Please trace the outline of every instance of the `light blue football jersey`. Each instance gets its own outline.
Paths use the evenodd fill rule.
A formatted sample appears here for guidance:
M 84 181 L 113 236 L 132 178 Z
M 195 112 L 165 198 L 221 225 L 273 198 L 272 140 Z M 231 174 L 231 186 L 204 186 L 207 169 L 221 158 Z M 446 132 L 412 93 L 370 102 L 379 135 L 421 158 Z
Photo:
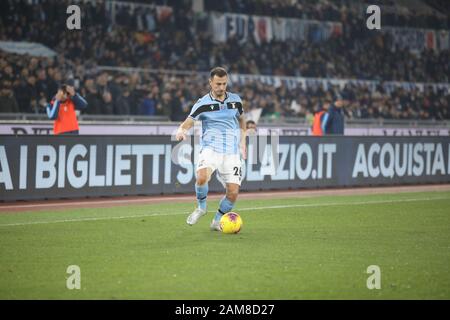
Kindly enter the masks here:
M 200 141 L 201 149 L 209 148 L 218 153 L 227 154 L 239 154 L 239 145 L 241 133 L 240 134 L 239 117 L 243 114 L 242 101 L 237 94 L 226 92 L 224 101 L 223 102 L 213 98 L 210 92 L 198 100 L 193 106 L 189 116 L 195 120 L 200 120 L 202 123 L 202 135 Z

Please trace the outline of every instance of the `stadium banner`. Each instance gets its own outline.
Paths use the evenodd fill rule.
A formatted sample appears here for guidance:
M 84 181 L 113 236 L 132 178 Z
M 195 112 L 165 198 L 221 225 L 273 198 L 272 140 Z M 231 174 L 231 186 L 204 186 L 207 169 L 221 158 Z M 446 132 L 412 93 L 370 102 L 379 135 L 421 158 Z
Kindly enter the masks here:
M 338 86 L 342 91 L 346 85 L 365 86 L 372 92 L 376 90 L 378 86 L 382 86 L 388 93 L 392 92 L 395 88 L 402 88 L 406 90 L 412 90 L 416 89 L 422 93 L 427 88 L 431 88 L 435 93 L 441 90 L 450 94 L 450 83 L 431 83 L 411 82 L 389 81 L 382 82 L 374 80 L 341 79 L 339 78 L 319 78 L 305 77 L 283 76 L 256 75 L 244 74 L 230 74 L 230 87 L 234 84 L 244 85 L 253 82 L 258 82 L 277 87 L 285 86 L 289 89 L 294 89 L 300 87 L 304 89 L 315 89 L 320 86 L 327 90 L 328 90 L 330 86 Z
M 326 22 L 311 20 L 272 17 L 225 13 L 213 12 L 209 14 L 209 28 L 213 35 L 213 41 L 217 43 L 224 42 L 232 38 L 242 43 L 253 39 L 257 44 L 271 42 L 272 40 L 283 41 L 299 41 L 308 40 L 312 42 L 319 42 L 324 41 L 334 36 L 342 36 L 342 24 L 339 22 Z
M 390 35 L 394 39 L 391 42 L 391 49 L 395 51 L 397 47 L 401 49 L 407 49 L 417 53 L 419 53 L 425 50 L 434 50 L 441 51 L 449 49 L 450 33 L 446 30 L 421 29 L 417 28 L 393 27 L 383 27 L 381 31 Z
M 104 5 L 107 12 L 112 23 L 115 24 L 118 22 L 116 18 L 118 12 L 126 10 L 130 14 L 132 13 L 136 18 L 136 25 L 139 31 L 145 31 L 153 32 L 155 28 L 155 23 L 154 18 L 156 18 L 159 22 L 163 22 L 169 19 L 173 14 L 173 8 L 169 6 L 163 5 L 158 5 L 151 3 L 148 4 L 144 3 L 135 2 L 119 1 L 116 0 L 112 1 L 105 1 Z M 155 10 L 155 17 L 151 12 L 152 9 Z M 119 20 L 119 25 L 121 22 Z
M 353 124 L 345 126 L 344 135 L 351 136 L 450 136 L 450 127 L 440 126 L 424 126 L 418 125 L 411 127 L 405 125 L 396 127 L 392 125 L 380 126 L 358 124 L 360 125 Z M 80 135 L 164 135 L 168 136 L 173 135 L 179 126 L 178 124 L 104 124 L 100 123 L 96 124 L 91 123 L 89 124 L 80 122 Z M 49 122 L 39 122 L 32 124 L 20 122 L 14 123 L 10 122 L 6 123 L 0 123 L 0 135 L 53 135 L 53 123 Z M 260 124 L 257 129 L 260 134 L 269 134 L 274 133 L 281 136 L 306 136 L 311 135 L 311 126 L 307 124 L 303 123 L 294 125 L 268 125 Z M 261 109 L 254 109 L 250 112 L 246 113 L 247 120 L 257 120 L 255 117 L 259 118 L 258 113 L 261 114 Z M 198 134 L 201 130 L 201 125 L 194 125 Z
M 17 200 L 134 195 L 153 195 L 182 193 L 193 194 L 195 179 L 195 166 L 200 148 L 195 138 L 179 143 L 166 136 L 3 136 L 0 143 L 0 192 L 2 201 Z M 242 176 L 242 191 L 386 185 L 434 183 L 450 183 L 450 139 L 446 137 L 329 137 L 264 136 L 249 136 L 248 158 L 243 164 L 243 169 L 235 171 Z M 214 174 L 210 184 L 210 190 L 223 192 L 223 188 Z

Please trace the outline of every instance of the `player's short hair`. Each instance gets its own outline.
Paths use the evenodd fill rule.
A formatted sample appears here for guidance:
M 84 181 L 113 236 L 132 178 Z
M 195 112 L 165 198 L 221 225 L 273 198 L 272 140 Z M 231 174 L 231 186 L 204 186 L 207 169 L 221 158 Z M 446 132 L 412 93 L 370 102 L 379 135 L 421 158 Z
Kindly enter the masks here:
M 222 77 L 227 76 L 227 70 L 221 67 L 214 67 L 210 72 L 210 77 L 212 80 L 214 76 Z

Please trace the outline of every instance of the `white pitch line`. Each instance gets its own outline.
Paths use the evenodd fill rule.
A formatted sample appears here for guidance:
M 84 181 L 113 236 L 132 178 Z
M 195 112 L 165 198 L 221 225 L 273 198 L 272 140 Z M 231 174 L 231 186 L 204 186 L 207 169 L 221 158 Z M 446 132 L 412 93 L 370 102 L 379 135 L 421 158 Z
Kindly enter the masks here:
M 150 214 L 140 215 L 118 216 L 100 217 L 96 217 L 76 219 L 68 219 L 48 221 L 42 221 L 30 222 L 20 223 L 4 224 L 0 224 L 0 227 L 13 226 L 33 225 L 42 224 L 62 223 L 69 222 L 79 222 L 90 221 L 109 220 L 120 219 L 149 217 L 156 216 L 179 215 L 184 214 L 188 214 L 186 213 L 166 213 L 168 214 L 160 213 L 154 213 Z
M 124 203 L 132 205 L 135 203 L 141 203 L 162 202 L 168 200 L 195 200 L 195 195 L 188 196 L 182 195 L 178 197 L 161 197 L 141 199 L 106 200 L 80 201 L 67 201 L 59 203 L 37 204 L 15 205 L 8 205 L 0 206 L 0 210 L 5 209 L 13 209 L 47 207 L 61 207 L 62 205 L 67 206 L 75 206 L 84 205 L 88 206 L 93 205 L 98 205 L 109 204 L 111 205 Z M 263 194 L 269 196 L 282 194 L 283 195 L 292 193 L 293 197 L 295 197 L 295 192 L 286 192 L 284 193 L 281 192 L 277 193 L 265 193 Z M 213 195 L 212 198 L 219 198 L 223 197 L 223 195 Z M 247 198 L 247 194 L 242 194 L 239 196 L 243 199 Z
M 341 203 L 343 202 L 335 203 L 313 204 L 286 205 L 270 206 L 265 207 L 249 208 L 245 208 L 239 209 L 239 211 L 269 209 L 278 209 L 296 207 L 320 207 L 324 206 L 345 205 L 355 205 L 378 204 L 391 203 L 404 202 L 421 201 L 442 200 L 446 199 L 450 200 L 450 198 L 446 197 L 439 197 L 435 198 L 415 198 L 409 199 L 387 200 L 379 200 L 367 201 L 355 202 Z
M 167 196 L 149 197 L 141 199 L 131 199 L 91 200 L 89 199 L 77 201 L 68 201 L 53 203 L 27 204 L 17 205 L 18 204 L 6 205 L 0 205 L 0 211 L 6 209 L 10 209 L 45 208 L 67 206 L 80 206 L 84 208 L 94 205 L 102 205 L 127 204 L 132 205 L 141 203 L 148 204 L 156 202 L 161 202 L 173 200 L 195 200 L 195 195 L 181 195 L 179 196 Z M 268 197 L 273 196 L 290 196 L 295 197 L 299 195 L 298 189 L 294 191 L 276 192 L 259 192 L 258 195 L 263 195 Z M 305 190 L 300 193 L 300 196 L 314 196 L 319 195 L 318 192 Z M 242 199 L 248 199 L 254 197 L 253 193 L 242 193 L 238 196 Z M 215 199 L 220 198 L 224 195 L 218 194 L 209 197 Z M 328 196 L 331 195 L 327 191 L 324 195 Z M 358 188 L 358 192 L 364 190 Z M 389 193 L 386 189 L 384 193 Z M 375 193 L 379 195 L 383 193 Z
M 354 205 L 382 204 L 391 203 L 411 202 L 422 201 L 450 200 L 448 197 L 438 197 L 436 198 L 417 198 L 393 200 L 377 200 L 371 201 L 349 202 L 322 203 L 314 204 L 301 204 L 287 205 L 269 206 L 249 208 L 241 208 L 237 211 L 265 210 L 268 209 L 278 209 L 302 207 L 322 207 L 331 206 Z M 153 213 L 141 215 L 117 216 L 84 218 L 78 219 L 68 219 L 48 221 L 42 221 L 18 223 L 4 224 L 0 224 L 0 227 L 18 226 L 57 223 L 74 222 L 97 221 L 105 220 L 126 219 L 161 216 L 166 216 L 185 215 L 189 213 L 177 212 L 179 213 Z
M 106 201 L 102 200 L 88 201 L 72 201 L 57 203 L 39 204 L 17 205 L 10 205 L 0 206 L 0 209 L 10 209 L 25 208 L 48 207 L 59 207 L 63 205 L 66 206 L 90 205 L 105 204 L 113 204 L 128 203 L 130 204 L 144 202 L 153 202 L 152 199 L 126 199 L 124 200 L 112 200 Z M 178 200 L 183 197 L 167 197 L 163 200 Z M 161 201 L 163 198 L 158 198 L 153 200 L 154 201 Z M 192 196 L 191 199 L 195 199 L 195 196 Z M 185 199 L 188 200 L 188 198 Z

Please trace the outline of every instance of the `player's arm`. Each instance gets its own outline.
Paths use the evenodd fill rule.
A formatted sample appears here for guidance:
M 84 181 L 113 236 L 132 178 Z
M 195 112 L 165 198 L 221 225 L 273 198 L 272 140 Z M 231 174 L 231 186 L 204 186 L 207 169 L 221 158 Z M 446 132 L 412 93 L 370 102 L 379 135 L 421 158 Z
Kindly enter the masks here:
M 331 105 L 326 113 L 324 114 L 321 126 L 324 134 L 326 134 L 331 122 L 333 121 L 334 114 L 335 112 L 334 107 L 335 106 Z
M 46 106 L 46 109 L 47 115 L 50 120 L 54 120 L 58 118 L 58 115 L 60 106 L 60 102 L 63 96 L 63 93 L 61 89 L 59 89 L 57 93 L 50 103 L 49 102 Z
M 244 160 L 246 160 L 247 156 L 246 144 L 246 120 L 244 114 L 242 113 L 239 117 L 239 123 L 241 134 L 240 143 L 240 147 L 241 155 Z
M 323 134 L 325 134 L 329 119 L 329 112 L 328 114 L 327 112 L 322 115 L 322 120 L 321 127 Z
M 187 139 L 186 138 L 187 132 L 193 127 L 195 122 L 193 118 L 189 116 L 186 119 L 179 127 L 176 134 L 176 140 L 178 141 Z
M 57 119 L 60 105 L 60 101 L 55 99 L 56 100 L 54 100 L 46 105 L 46 111 L 47 115 L 50 120 L 54 120 Z
M 88 104 L 86 100 L 78 93 L 76 93 L 74 87 L 70 86 L 67 86 L 67 91 L 69 94 L 71 98 L 74 103 L 76 109 L 81 110 L 79 109 L 84 109 L 86 108 Z

